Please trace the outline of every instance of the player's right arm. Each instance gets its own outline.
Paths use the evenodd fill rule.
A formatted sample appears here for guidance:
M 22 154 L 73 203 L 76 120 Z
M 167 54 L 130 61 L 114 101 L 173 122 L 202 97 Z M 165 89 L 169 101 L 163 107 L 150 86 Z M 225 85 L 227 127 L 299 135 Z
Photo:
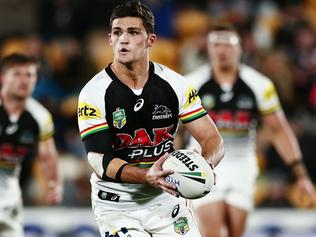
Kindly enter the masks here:
M 87 153 L 88 160 L 95 173 L 100 179 L 112 182 L 135 183 L 145 183 L 159 188 L 173 195 L 177 196 L 174 186 L 164 180 L 165 177 L 173 173 L 173 171 L 167 170 L 162 171 L 162 163 L 167 158 L 167 154 L 162 157 L 149 169 L 140 168 L 130 165 L 124 160 L 116 156 L 112 144 L 113 144 L 112 137 L 106 118 L 104 95 L 97 90 L 92 90 L 94 93 L 88 93 L 90 84 L 88 84 L 80 93 L 78 105 L 78 122 L 81 138 L 84 143 Z
M 104 163 L 104 159 L 108 159 L 102 153 L 88 152 L 88 158 L 89 162 L 97 176 L 102 179 L 107 180 L 113 180 L 114 182 L 131 183 L 148 183 L 149 185 L 157 187 L 175 196 L 178 196 L 174 186 L 169 183 L 165 181 L 165 177 L 173 173 L 173 171 L 169 170 L 162 170 L 162 165 L 164 161 L 168 158 L 168 153 L 164 154 L 160 159 L 156 161 L 150 169 L 140 168 L 130 165 L 125 161 L 119 158 L 114 158 L 110 160 L 109 164 L 105 167 L 102 163 Z
M 206 158 L 206 160 L 213 166 L 211 167 L 216 167 L 219 162 L 220 162 L 224 155 L 224 149 L 223 142 L 222 138 L 219 133 L 216 126 L 208 114 L 202 117 L 189 123 L 184 124 L 186 128 L 190 133 L 198 142 L 201 145 L 202 151 L 201 155 Z

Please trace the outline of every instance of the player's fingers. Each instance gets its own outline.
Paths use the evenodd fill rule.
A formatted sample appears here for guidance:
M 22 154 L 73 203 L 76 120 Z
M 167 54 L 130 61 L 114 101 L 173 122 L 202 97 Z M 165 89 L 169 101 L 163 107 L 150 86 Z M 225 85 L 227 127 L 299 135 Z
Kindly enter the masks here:
M 164 186 L 159 187 L 164 191 L 174 196 L 179 197 L 179 195 L 177 191 L 172 189 L 170 189 Z
M 162 177 L 168 177 L 166 176 L 170 175 L 174 173 L 174 171 L 169 169 L 167 170 L 163 170 L 159 172 L 159 176 Z
M 176 190 L 176 186 L 168 182 L 163 179 L 163 181 L 162 179 L 159 183 L 159 186 L 164 187 L 166 187 L 173 190 Z
M 169 153 L 166 153 L 158 159 L 154 164 L 156 166 L 157 166 L 161 167 L 165 160 L 169 157 Z

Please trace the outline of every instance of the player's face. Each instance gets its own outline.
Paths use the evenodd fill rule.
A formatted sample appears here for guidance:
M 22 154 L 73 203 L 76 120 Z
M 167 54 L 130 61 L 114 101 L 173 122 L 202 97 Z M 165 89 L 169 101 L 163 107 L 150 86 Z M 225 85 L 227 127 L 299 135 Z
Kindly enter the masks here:
M 156 37 L 155 34 L 148 34 L 145 29 L 143 23 L 142 19 L 137 17 L 124 17 L 113 20 L 112 25 L 111 33 L 109 35 L 109 42 L 113 49 L 114 55 L 114 60 L 119 62 L 125 64 L 136 62 L 147 57 L 148 55 L 148 48 L 151 47 L 154 42 Z
M 236 34 L 232 32 L 225 31 L 223 32 L 213 32 L 209 34 L 208 39 L 208 53 L 212 63 L 215 67 L 219 67 L 222 69 L 228 69 L 238 65 L 240 59 L 241 53 L 241 49 L 239 39 Z
M 33 91 L 37 78 L 37 66 L 32 64 L 23 64 L 21 65 L 15 65 L 9 68 L 4 71 L 1 78 L 2 86 L 2 90 L 6 91 L 9 95 L 15 97 L 15 98 L 24 99 L 31 95 Z

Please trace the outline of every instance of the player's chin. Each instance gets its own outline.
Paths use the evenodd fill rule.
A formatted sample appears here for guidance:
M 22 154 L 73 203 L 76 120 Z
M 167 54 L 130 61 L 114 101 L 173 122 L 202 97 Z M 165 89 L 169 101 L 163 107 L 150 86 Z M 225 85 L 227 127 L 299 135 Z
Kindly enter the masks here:
M 22 91 L 17 92 L 15 96 L 16 96 L 17 99 L 22 100 L 26 99 L 27 98 L 31 95 L 31 92 L 25 90 L 24 92 L 24 90 Z

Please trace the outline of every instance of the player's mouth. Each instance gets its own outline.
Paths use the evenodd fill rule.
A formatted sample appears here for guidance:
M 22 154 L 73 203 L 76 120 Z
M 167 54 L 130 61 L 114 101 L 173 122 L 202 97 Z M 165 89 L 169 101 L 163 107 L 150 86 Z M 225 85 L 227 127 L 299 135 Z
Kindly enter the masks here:
M 130 51 L 126 48 L 123 48 L 119 50 L 119 52 L 125 54 L 129 52 Z

